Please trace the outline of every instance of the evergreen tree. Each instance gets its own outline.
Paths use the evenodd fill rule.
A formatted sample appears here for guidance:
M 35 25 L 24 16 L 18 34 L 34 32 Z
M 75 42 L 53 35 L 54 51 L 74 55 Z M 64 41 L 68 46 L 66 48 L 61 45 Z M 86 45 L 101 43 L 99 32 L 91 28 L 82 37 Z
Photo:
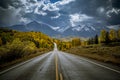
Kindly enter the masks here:
M 98 35 L 96 35 L 95 38 L 95 44 L 98 44 Z
M 109 32 L 106 32 L 106 36 L 105 41 L 106 44 L 110 43 L 109 34 Z
M 0 47 L 2 44 L 2 39 L 0 37 Z
M 120 41 L 120 28 L 117 32 L 117 39 L 119 43 Z

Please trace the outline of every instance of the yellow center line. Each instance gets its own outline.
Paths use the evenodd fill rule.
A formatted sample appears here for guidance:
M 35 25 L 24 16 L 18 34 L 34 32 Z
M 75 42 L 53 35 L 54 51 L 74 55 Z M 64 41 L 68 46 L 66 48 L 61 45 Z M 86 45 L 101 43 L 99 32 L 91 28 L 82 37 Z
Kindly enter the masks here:
M 60 80 L 63 80 L 63 77 L 61 72 L 60 75 Z
M 58 71 L 58 59 L 56 54 L 55 56 L 55 61 L 56 73 L 56 80 L 59 80 Z

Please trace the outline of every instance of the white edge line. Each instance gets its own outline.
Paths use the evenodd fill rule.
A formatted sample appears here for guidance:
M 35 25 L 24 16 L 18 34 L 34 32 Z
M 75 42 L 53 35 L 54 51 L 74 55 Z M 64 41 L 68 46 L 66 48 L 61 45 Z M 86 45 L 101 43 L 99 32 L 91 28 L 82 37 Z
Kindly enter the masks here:
M 107 69 L 115 72 L 120 74 L 120 71 L 116 70 L 106 66 L 96 63 L 95 62 L 84 59 L 81 60 L 83 60 L 96 65 Z
M 43 56 L 45 54 L 41 55 L 40 55 L 31 59 L 24 62 L 20 63 L 15 66 L 12 67 L 0 72 L 0 76 L 1 75 L 11 70 L 23 65 L 26 63 L 27 63 L 40 56 Z M 48 54 L 50 53 L 49 51 Z
M 120 74 L 120 71 L 116 70 L 106 66 L 99 64 L 89 60 L 85 59 L 82 58 L 81 60 L 83 60 L 96 65 L 107 69 L 115 72 Z M 76 57 L 80 58 L 79 56 L 71 54 L 72 55 Z M 67 54 L 69 54 L 68 52 Z
M 23 62 L 17 65 L 12 67 L 0 72 L 0 75 L 5 73 L 13 69 L 23 65 L 24 64 L 29 62 L 33 60 L 34 59 L 30 59 L 30 60 Z

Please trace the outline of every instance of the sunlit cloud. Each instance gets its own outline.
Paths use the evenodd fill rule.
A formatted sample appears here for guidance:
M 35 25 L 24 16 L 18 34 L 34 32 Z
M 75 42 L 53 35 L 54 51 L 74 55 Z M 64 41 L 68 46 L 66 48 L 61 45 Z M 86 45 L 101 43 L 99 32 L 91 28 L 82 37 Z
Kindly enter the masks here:
M 56 19 L 60 17 L 62 15 L 59 13 L 55 16 L 51 17 L 51 19 Z
M 57 30 L 61 28 L 59 27 L 50 27 L 54 30 Z
M 21 23 L 26 24 L 31 22 L 32 21 L 26 18 L 23 18 L 23 16 L 20 20 Z
M 111 29 L 115 29 L 116 30 L 120 29 L 120 25 L 110 25 L 112 26 L 107 26 L 107 28 Z
M 75 14 L 71 14 L 69 15 L 70 19 L 70 22 L 72 26 L 76 26 L 76 24 L 84 21 L 87 21 L 94 18 L 89 16 L 88 16 L 84 14 L 76 13 Z
M 57 2 L 54 4 L 58 6 L 61 5 L 65 5 L 75 1 L 77 0 L 62 0 Z
M 99 14 L 100 12 L 100 14 L 105 12 L 105 9 L 103 7 L 99 7 L 97 10 Z
M 46 16 L 48 14 L 46 12 L 39 10 L 38 6 L 34 11 L 34 13 L 39 15 Z

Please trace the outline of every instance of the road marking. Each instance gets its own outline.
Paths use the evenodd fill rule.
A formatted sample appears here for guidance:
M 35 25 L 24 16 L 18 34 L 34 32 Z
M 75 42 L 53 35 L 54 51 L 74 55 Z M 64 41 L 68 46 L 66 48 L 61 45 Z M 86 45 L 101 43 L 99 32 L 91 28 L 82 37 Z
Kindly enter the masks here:
M 120 71 L 116 70 L 106 66 L 100 64 L 86 59 L 81 58 L 83 59 L 80 60 L 83 60 L 96 65 L 107 69 L 115 72 L 120 74 Z M 80 58 L 79 56 L 67 53 L 67 54 Z
M 24 62 L 18 64 L 5 70 L 0 72 L 0 76 L 1 75 L 11 70 L 21 66 L 32 61 L 32 60 L 36 59 L 41 56 L 42 57 L 45 55 L 46 56 L 49 54 L 51 53 L 49 52 L 48 51 L 47 55 L 44 54 L 42 55 L 40 55 L 36 57 L 30 59 Z
M 55 54 L 55 64 L 56 70 L 55 68 L 56 72 L 56 80 L 59 80 L 58 73 L 58 61 L 57 54 Z
M 34 59 L 30 59 L 30 60 L 23 62 L 17 65 L 12 67 L 0 72 L 0 76 L 1 75 L 11 70 L 23 65 L 26 63 L 27 63 L 33 60 Z
M 60 75 L 60 80 L 63 80 L 63 77 L 61 72 Z
M 115 72 L 120 74 L 120 71 L 116 70 L 106 66 L 96 63 L 95 62 L 84 59 L 81 60 L 83 60 L 96 65 L 107 69 Z

